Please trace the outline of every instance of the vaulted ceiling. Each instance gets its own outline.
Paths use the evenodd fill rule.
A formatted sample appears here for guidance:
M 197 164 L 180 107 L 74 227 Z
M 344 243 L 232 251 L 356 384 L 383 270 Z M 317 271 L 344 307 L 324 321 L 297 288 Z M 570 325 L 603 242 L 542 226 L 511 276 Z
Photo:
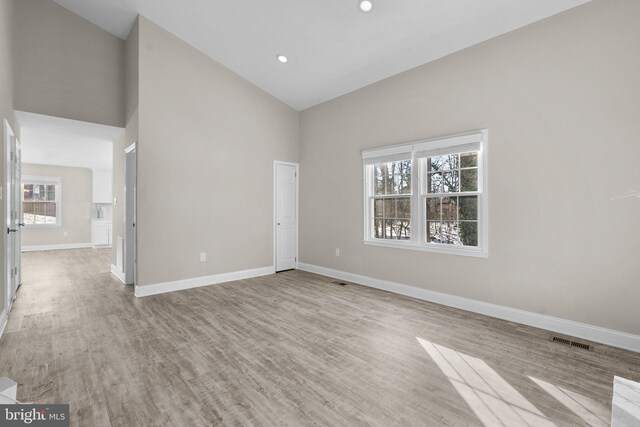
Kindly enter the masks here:
M 295 108 L 301 110 L 481 42 L 587 2 L 581 0 L 374 0 L 374 9 L 368 13 L 361 12 L 356 0 L 59 0 L 54 1 L 121 38 L 126 37 L 137 14 L 142 14 L 264 90 Z M 275 59 L 280 52 L 289 58 L 289 63 L 283 64 Z

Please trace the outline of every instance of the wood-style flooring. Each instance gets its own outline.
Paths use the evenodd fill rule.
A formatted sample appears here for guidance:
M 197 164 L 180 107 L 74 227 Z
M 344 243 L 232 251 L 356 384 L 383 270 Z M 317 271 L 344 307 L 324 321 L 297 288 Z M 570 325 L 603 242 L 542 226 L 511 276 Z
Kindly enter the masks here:
M 614 374 L 640 381 L 640 354 L 596 344 L 591 352 L 551 342 L 548 332 L 352 284 L 341 286 L 325 277 L 298 271 L 137 299 L 130 287 L 123 286 L 109 273 L 111 251 L 84 249 L 23 253 L 24 285 L 20 288 L 5 332 L 0 341 L 0 374 L 18 381 L 18 400 L 45 403 L 70 403 L 72 426 L 214 426 L 392 426 L 487 425 L 608 425 Z

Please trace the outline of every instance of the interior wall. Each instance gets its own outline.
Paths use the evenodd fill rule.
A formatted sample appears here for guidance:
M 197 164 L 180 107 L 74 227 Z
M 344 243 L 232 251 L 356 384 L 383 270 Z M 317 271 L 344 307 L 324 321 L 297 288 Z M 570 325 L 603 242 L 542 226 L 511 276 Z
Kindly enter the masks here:
M 22 247 L 33 246 L 75 244 L 91 244 L 91 238 L 92 176 L 92 172 L 89 168 L 68 167 L 22 163 L 22 175 L 61 177 L 61 196 L 62 204 L 61 209 L 62 223 L 61 227 L 34 228 L 24 227 L 22 231 Z
M 139 102 L 139 45 L 140 41 L 139 30 L 139 19 L 136 19 L 125 42 L 125 86 L 126 90 L 125 97 L 125 115 L 127 124 L 132 121 L 137 114 Z
M 124 41 L 91 23 L 50 0 L 20 0 L 16 2 L 14 36 L 16 55 L 14 63 L 15 87 L 15 108 L 24 111 L 120 127 L 125 127 L 124 102 L 125 91 L 124 72 Z
M 117 266 L 117 243 L 120 238 L 124 238 L 124 202 L 125 204 L 124 189 L 125 184 L 124 175 L 124 150 L 127 146 L 127 134 L 126 129 L 121 136 L 114 142 L 113 147 L 113 196 L 114 200 L 112 222 L 112 258 L 111 262 L 113 266 Z
M 640 233 L 640 199 L 614 199 L 640 184 L 640 48 L 640 2 L 633 0 L 598 0 L 301 112 L 301 134 L 300 257 L 303 262 L 640 335 L 638 237 Z M 363 191 L 361 150 L 481 128 L 489 128 L 490 258 L 484 259 L 363 245 Z M 341 257 L 335 257 L 335 248 L 341 248 Z
M 113 175 L 114 179 L 113 190 L 116 203 L 113 210 L 113 223 L 112 227 L 113 241 L 117 242 L 119 237 L 124 239 L 125 227 L 124 209 L 125 205 L 125 148 L 138 140 L 139 59 L 139 21 L 136 20 L 125 43 L 125 82 L 126 86 L 125 103 L 125 114 L 126 120 L 125 133 L 114 143 L 113 166 Z M 117 248 L 114 243 L 112 251 L 112 264 L 117 267 Z
M 140 17 L 140 34 L 138 182 L 138 216 L 137 229 L 139 285 L 144 285 L 263 267 L 272 265 L 273 160 L 297 161 L 298 113 L 150 21 Z M 200 262 L 200 252 L 207 252 L 207 262 Z
M 12 33 L 14 0 L 0 0 L 0 140 L 3 144 L 0 150 L 0 175 L 4 182 L 6 158 L 4 154 L 6 141 L 4 141 L 5 134 L 4 127 L 4 119 L 7 119 L 12 128 L 16 132 L 13 109 L 13 65 L 12 67 L 13 56 Z M 4 309 L 5 288 L 0 286 L 0 314 Z M 0 261 L 0 276 L 2 283 L 4 283 L 4 262 Z M 0 210 L 0 221 L 5 224 L 4 208 Z M 0 259 L 4 261 L 4 243 L 0 247 Z

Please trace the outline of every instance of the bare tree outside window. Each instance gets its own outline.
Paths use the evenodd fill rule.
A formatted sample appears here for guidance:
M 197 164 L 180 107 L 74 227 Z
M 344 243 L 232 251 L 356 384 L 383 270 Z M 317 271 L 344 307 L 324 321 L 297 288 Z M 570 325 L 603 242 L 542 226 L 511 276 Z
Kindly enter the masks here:
M 488 129 L 475 131 L 389 146 L 363 150 L 362 155 L 364 170 L 364 244 L 448 254 L 481 257 L 488 257 L 488 210 L 487 177 Z
M 478 190 L 478 155 L 474 152 L 470 153 L 452 154 L 427 158 L 426 177 L 427 186 L 426 209 L 427 215 L 426 236 L 427 242 L 467 246 L 478 246 L 478 204 L 479 196 L 475 194 Z
M 403 160 L 404 161 L 378 163 L 374 165 L 373 197 L 371 198 L 373 217 L 373 237 L 380 239 L 407 240 L 411 239 L 411 179 L 412 169 L 411 160 Z

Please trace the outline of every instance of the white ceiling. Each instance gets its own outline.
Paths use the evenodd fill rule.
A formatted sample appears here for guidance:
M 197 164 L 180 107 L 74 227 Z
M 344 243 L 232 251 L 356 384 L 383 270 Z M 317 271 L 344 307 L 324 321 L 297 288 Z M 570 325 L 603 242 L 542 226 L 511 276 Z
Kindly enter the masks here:
M 120 128 L 78 121 L 24 112 L 16 111 L 16 116 L 20 126 L 20 141 L 22 148 L 22 162 L 26 163 L 89 168 L 93 169 L 112 170 L 113 148 L 113 143 L 125 129 Z
M 356 0 L 65 0 L 53 0 L 68 9 L 122 38 L 126 37 L 138 13 L 142 14 L 274 96 L 295 108 L 301 110 L 526 25 L 584 3 L 590 0 L 374 0 L 374 10 L 367 14 L 360 12 Z M 280 52 L 289 57 L 289 64 L 279 64 L 274 57 Z

